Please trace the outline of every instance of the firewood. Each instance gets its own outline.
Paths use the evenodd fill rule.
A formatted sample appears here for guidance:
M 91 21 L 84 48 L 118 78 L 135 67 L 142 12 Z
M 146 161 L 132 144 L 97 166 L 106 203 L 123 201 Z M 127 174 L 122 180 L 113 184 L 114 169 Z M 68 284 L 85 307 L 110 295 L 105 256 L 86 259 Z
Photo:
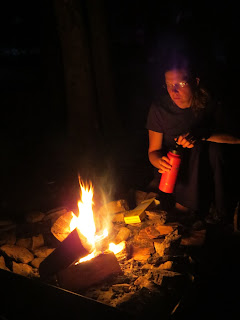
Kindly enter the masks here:
M 63 241 L 71 232 L 70 227 L 70 223 L 73 217 L 73 213 L 70 211 L 68 211 L 61 215 L 54 223 L 51 228 L 51 231 L 54 236 L 60 241 Z
M 90 253 L 90 248 L 88 248 L 87 245 L 83 246 L 82 242 L 80 237 L 81 237 L 77 230 L 78 229 L 74 229 L 68 236 L 65 240 L 63 240 L 57 248 L 41 263 L 39 267 L 39 271 L 41 278 L 46 279 L 51 275 L 55 274 L 61 270 L 66 268 L 78 259 L 87 255 Z
M 155 198 L 151 198 L 143 201 L 134 209 L 125 213 L 124 218 L 125 223 L 129 224 L 132 223 L 138 223 L 142 221 L 145 218 L 146 214 L 145 210 L 152 206 L 153 205 L 160 203 Z
M 67 268 L 62 270 L 58 272 L 57 277 L 59 284 L 62 288 L 76 292 L 77 291 L 85 290 L 93 285 L 100 283 L 104 280 L 115 274 L 121 274 L 122 271 L 116 257 L 113 253 L 105 253 L 99 255 L 91 260 L 77 264 L 77 265 L 73 264 Z

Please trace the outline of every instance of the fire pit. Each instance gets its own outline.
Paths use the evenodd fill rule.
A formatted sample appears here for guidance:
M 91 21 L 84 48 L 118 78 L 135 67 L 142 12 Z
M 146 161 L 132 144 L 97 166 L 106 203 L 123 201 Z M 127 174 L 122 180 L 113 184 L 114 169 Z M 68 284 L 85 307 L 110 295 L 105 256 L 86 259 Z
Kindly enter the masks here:
M 1 268 L 37 281 L 49 287 L 54 286 L 79 294 L 94 301 L 135 316 L 146 314 L 152 315 L 161 313 L 162 318 L 167 317 L 172 313 L 182 297 L 194 280 L 194 262 L 185 249 L 190 245 L 202 245 L 205 235 L 205 230 L 195 230 L 186 236 L 186 230 L 182 224 L 175 222 L 171 214 L 161 209 L 157 194 L 140 191 L 135 192 L 136 207 L 130 210 L 126 199 L 122 199 L 106 202 L 95 211 L 93 207 L 93 188 L 90 184 L 86 186 L 80 180 L 81 198 L 78 204 L 79 210 L 77 214 L 65 208 L 57 208 L 44 213 L 31 213 L 27 215 L 26 220 L 15 224 L 5 223 L 0 234 L 1 247 L 0 266 Z

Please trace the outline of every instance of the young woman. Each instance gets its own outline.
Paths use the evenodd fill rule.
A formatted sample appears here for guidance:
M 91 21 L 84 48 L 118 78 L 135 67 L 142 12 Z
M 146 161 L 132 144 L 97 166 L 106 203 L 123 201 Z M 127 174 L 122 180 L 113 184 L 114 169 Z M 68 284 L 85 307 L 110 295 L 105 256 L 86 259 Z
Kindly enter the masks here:
M 166 67 L 165 74 L 165 85 L 167 92 L 159 97 L 157 101 L 153 103 L 149 111 L 147 122 L 147 128 L 149 132 L 149 148 L 148 153 L 151 164 L 158 170 L 157 183 L 158 185 L 162 173 L 170 170 L 171 166 L 166 155 L 169 150 L 175 147 L 176 143 L 181 146 L 182 152 L 182 160 L 176 184 L 174 193 L 177 209 L 185 212 L 191 210 L 207 213 L 211 202 L 214 201 L 218 213 L 222 219 L 226 213 L 223 164 L 224 162 L 223 153 L 221 147 L 221 143 L 234 144 L 240 144 L 240 139 L 227 134 L 222 134 L 219 123 L 217 123 L 219 108 L 218 104 L 211 98 L 209 94 L 202 86 L 199 78 L 195 75 L 186 59 L 180 58 L 178 61 L 174 60 Z

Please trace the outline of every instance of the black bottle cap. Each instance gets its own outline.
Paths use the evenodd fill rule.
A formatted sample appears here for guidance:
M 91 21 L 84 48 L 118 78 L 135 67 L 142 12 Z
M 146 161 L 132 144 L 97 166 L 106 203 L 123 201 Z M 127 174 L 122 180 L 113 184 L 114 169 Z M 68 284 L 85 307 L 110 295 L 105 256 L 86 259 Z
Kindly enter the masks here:
M 175 145 L 175 147 L 170 150 L 171 153 L 176 154 L 180 154 L 180 144 L 179 146 L 176 142 Z

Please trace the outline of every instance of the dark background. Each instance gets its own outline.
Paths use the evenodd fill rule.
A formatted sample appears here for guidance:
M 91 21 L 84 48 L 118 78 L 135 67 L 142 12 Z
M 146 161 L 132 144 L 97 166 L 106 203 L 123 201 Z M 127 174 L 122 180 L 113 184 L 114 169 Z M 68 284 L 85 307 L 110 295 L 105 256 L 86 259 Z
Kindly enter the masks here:
M 152 168 L 147 158 L 148 139 L 145 124 L 147 113 L 153 97 L 161 85 L 161 72 L 164 60 L 172 49 L 177 48 L 185 49 L 189 48 L 196 58 L 201 80 L 224 102 L 225 108 L 234 120 L 231 129 L 238 127 L 239 112 L 238 108 L 239 47 L 238 43 L 239 27 L 239 17 L 237 4 L 227 1 L 216 4 L 210 1 L 183 5 L 178 1 L 91 1 L 87 0 L 45 1 L 18 1 L 10 0 L 0 5 L 0 75 L 1 119 L 1 183 L 0 214 L 5 217 L 20 215 L 29 210 L 47 210 L 60 205 L 72 205 L 78 195 L 78 173 L 85 179 L 94 180 L 96 189 L 103 188 L 109 198 L 119 197 L 130 189 L 145 189 L 152 177 Z

